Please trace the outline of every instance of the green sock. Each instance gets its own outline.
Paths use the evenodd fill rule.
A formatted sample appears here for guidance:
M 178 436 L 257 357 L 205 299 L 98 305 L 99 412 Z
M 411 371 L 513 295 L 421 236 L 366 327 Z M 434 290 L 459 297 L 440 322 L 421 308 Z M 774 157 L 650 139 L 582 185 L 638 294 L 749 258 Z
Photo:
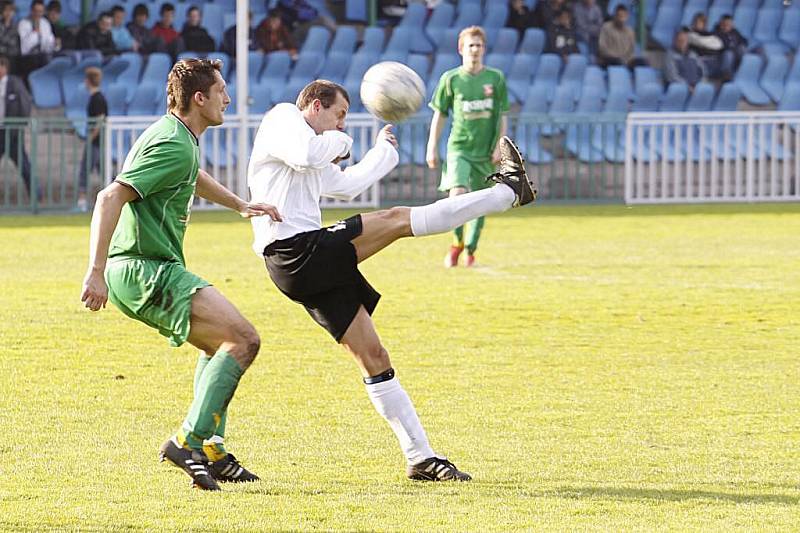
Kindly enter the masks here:
M 211 357 L 207 356 L 205 352 L 201 352 L 198 358 L 194 380 L 194 394 L 197 396 L 200 379 L 203 372 L 211 359 Z M 214 434 L 215 435 L 224 438 L 225 434 L 226 421 L 227 417 L 227 407 L 223 412 L 219 423 Z M 223 444 L 217 442 L 217 447 L 221 450 L 223 454 L 225 453 Z
M 197 390 L 188 415 L 183 424 L 181 432 L 183 437 L 190 448 L 197 449 L 202 449 L 204 440 L 213 436 L 236 389 L 243 372 L 242 368 L 231 355 L 223 351 L 219 351 L 210 360 L 201 374 L 197 386 Z
M 454 235 L 453 242 L 453 246 L 459 247 L 463 247 L 464 239 L 464 226 L 459 226 L 453 230 Z
M 468 254 L 472 255 L 476 251 L 480 237 L 482 229 L 484 225 L 485 217 L 482 216 L 474 220 L 470 221 L 466 224 L 466 247 Z

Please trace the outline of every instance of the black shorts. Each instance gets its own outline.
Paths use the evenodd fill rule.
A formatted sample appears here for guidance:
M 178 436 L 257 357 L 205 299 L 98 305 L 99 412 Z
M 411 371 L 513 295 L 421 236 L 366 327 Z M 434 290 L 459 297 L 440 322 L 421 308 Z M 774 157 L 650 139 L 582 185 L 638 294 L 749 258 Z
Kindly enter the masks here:
M 312 318 L 329 332 L 339 342 L 354 319 L 359 307 L 363 305 L 368 313 L 373 314 L 381 295 L 371 286 L 359 271 L 355 248 L 351 242 L 362 233 L 362 222 L 360 214 L 325 228 L 302 233 L 270 244 L 264 250 L 265 263 L 270 277 L 277 287 L 292 300 L 303 305 Z

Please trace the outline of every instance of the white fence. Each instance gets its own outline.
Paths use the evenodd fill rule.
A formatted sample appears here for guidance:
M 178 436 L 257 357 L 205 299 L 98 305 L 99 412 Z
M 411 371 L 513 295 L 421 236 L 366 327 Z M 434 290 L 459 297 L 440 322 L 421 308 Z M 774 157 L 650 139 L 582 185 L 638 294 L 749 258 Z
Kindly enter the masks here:
M 736 112 L 710 113 L 632 113 L 628 115 L 625 136 L 625 203 L 679 203 L 791 201 L 800 200 L 800 112 Z
M 244 198 L 248 197 L 246 178 L 248 161 L 255 137 L 263 115 L 251 115 L 243 118 L 233 115 L 226 117 L 225 123 L 221 126 L 210 128 L 200 137 L 200 166 L 225 186 Z M 110 182 L 121 170 L 126 156 L 136 138 L 151 124 L 160 118 L 159 116 L 112 116 L 107 119 L 105 134 L 106 183 Z M 356 162 L 371 147 L 378 132 L 379 123 L 368 114 L 354 114 L 347 117 L 347 132 L 354 139 L 353 156 L 348 163 Z M 378 207 L 380 201 L 379 188 L 377 184 L 349 202 L 324 198 L 322 205 L 329 207 L 357 208 Z M 212 207 L 206 200 L 197 199 L 195 207 Z M 240 148 L 240 138 L 245 142 Z

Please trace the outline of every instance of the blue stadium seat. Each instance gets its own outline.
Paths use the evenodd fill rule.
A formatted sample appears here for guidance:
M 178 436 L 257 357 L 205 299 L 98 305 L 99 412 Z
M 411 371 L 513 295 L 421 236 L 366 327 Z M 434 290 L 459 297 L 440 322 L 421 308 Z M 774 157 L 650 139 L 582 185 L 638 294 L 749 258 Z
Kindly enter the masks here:
M 503 72 L 504 76 L 508 76 L 514 56 L 510 54 L 496 53 L 491 53 L 486 55 L 485 64 L 490 67 L 497 69 Z
M 172 66 L 172 60 L 169 55 L 162 53 L 151 53 L 148 57 L 141 76 L 142 83 L 152 83 L 163 87 L 166 83 L 169 72 Z
M 392 33 L 381 58 L 382 61 L 397 61 L 402 63 L 406 63 L 410 51 L 411 41 L 413 34 L 411 29 L 403 27 L 396 27 Z
M 737 6 L 737 7 L 758 8 L 762 5 L 762 0 L 739 0 Z
M 692 20 L 697 13 L 706 13 L 708 9 L 708 0 L 687 0 L 686 4 L 683 9 L 682 17 L 680 22 L 680 26 L 691 26 Z
M 659 7 L 650 34 L 652 38 L 666 50 L 670 48 L 672 44 L 675 31 L 679 24 L 681 19 L 682 10 L 679 3 L 662 3 Z
M 345 17 L 348 21 L 359 22 L 367 22 L 368 18 L 367 0 L 345 0 Z
M 713 105 L 712 111 L 737 111 L 739 102 L 742 96 L 741 90 L 735 82 L 728 82 L 721 86 Z
M 743 5 L 739 5 L 734 12 L 734 24 L 736 28 L 748 41 L 752 40 L 752 33 L 757 14 L 757 8 Z
M 363 41 L 357 52 L 367 52 L 377 57 L 383 52 L 385 39 L 385 31 L 381 28 L 373 27 L 369 27 L 365 29 L 363 36 Z
M 556 88 L 558 82 L 561 69 L 561 59 L 559 55 L 549 53 L 540 55 L 539 63 L 533 78 L 533 86 L 545 87 L 548 102 L 553 99 Z
M 339 25 L 330 47 L 330 53 L 344 54 L 349 56 L 353 54 L 355 50 L 357 41 L 357 32 L 354 26 Z
M 407 65 L 418 74 L 423 81 L 424 84 L 427 84 L 428 77 L 428 73 L 430 69 L 430 62 L 427 56 L 422 54 L 410 54 Z
M 550 163 L 553 159 L 552 154 L 542 148 L 540 140 L 541 130 L 541 122 L 547 120 L 547 113 L 548 109 L 546 88 L 542 86 L 530 86 L 523 100 L 523 106 L 521 110 L 521 116 L 516 128 L 515 141 L 519 143 L 521 149 L 529 163 L 538 164 Z
M 615 13 L 616 7 L 619 5 L 624 5 L 630 12 L 633 8 L 633 4 L 632 0 L 610 0 L 608 3 L 606 12 L 609 17 L 613 17 Z
M 496 44 L 498 36 L 503 30 L 509 28 L 504 28 L 506 20 L 508 16 L 508 6 L 504 3 L 496 3 L 489 8 L 489 4 L 487 2 L 487 8 L 482 22 L 482 26 L 486 34 L 487 40 L 487 48 L 491 50 Z M 515 43 L 519 36 L 517 30 L 512 30 L 515 34 Z M 517 50 L 512 50 L 511 53 L 513 53 Z
M 430 101 L 443 73 L 457 67 L 461 64 L 460 56 L 456 54 L 436 54 L 428 82 L 426 94 L 427 98 L 427 101 Z
M 66 71 L 72 67 L 73 63 L 71 59 L 66 57 L 56 57 L 46 65 L 34 71 L 29 75 L 29 79 L 33 100 L 36 106 L 42 108 L 46 108 L 61 107 L 64 103 L 63 94 L 60 81 Z
M 326 79 L 342 85 L 350 63 L 350 55 L 332 51 L 328 56 L 324 63 L 320 76 L 321 79 Z
M 324 54 L 315 52 L 304 52 L 299 54 L 298 58 L 293 67 L 289 78 L 289 82 L 300 80 L 305 80 L 303 85 L 316 78 L 322 67 L 324 62 Z
M 654 112 L 658 111 L 658 106 L 663 94 L 662 84 L 654 83 L 647 83 L 638 88 L 634 98 L 631 110 L 633 112 Z M 629 95 L 630 93 L 623 89 L 609 87 L 609 93 L 616 93 Z
M 714 86 L 706 82 L 701 82 L 696 85 L 686 105 L 685 111 L 699 113 L 711 111 L 714 95 Z M 691 160 L 696 162 L 701 160 L 706 161 L 710 153 L 709 146 L 705 145 L 705 150 L 701 151 L 699 142 L 702 132 L 700 128 L 696 126 L 688 126 L 681 129 L 684 141 L 684 148 Z
M 597 65 L 588 65 L 584 74 L 583 82 L 584 86 L 590 86 L 598 87 L 601 91 L 602 97 L 605 99 L 608 94 L 608 90 L 605 75 L 605 70 Z
M 523 36 L 523 39 L 519 51 L 521 53 L 538 56 L 543 53 L 546 36 L 544 31 L 539 28 L 527 28 Z
M 461 30 L 457 28 L 448 28 L 442 33 L 441 38 L 438 44 L 436 52 L 438 54 L 444 53 L 449 54 L 458 54 L 458 36 Z
M 788 83 L 785 88 L 783 97 L 778 107 L 778 111 L 800 111 L 800 83 Z M 797 129 L 796 125 L 793 129 Z
M 711 111 L 712 104 L 714 97 L 714 86 L 706 82 L 702 82 L 697 84 L 686 105 L 686 112 L 702 112 Z
M 202 7 L 202 24 L 206 29 L 211 37 L 215 40 L 217 47 L 221 45 L 225 28 L 224 27 L 224 21 L 223 10 L 220 5 L 212 3 L 205 3 Z
M 762 89 L 758 82 L 760 78 L 763 62 L 760 56 L 753 54 L 746 54 L 742 59 L 739 68 L 734 77 L 734 81 L 738 86 L 746 100 L 753 105 L 766 105 L 770 103 L 769 95 Z
M 566 126 L 565 146 L 570 153 L 577 157 L 579 161 L 586 163 L 598 163 L 604 161 L 604 153 L 593 146 L 592 140 L 595 129 L 599 129 L 600 125 L 591 120 L 586 120 L 576 124 L 570 124 Z M 583 114 L 590 115 L 599 114 L 603 108 L 601 91 L 597 88 L 588 86 L 583 88 L 575 110 L 575 114 Z
M 789 67 L 788 59 L 782 54 L 777 55 L 769 55 L 766 66 L 761 77 L 760 84 L 764 90 L 775 103 L 780 103 L 784 89 L 784 83 Z
M 479 3 L 471 3 L 464 5 L 460 5 L 458 11 L 456 19 L 453 23 L 452 27 L 460 30 L 466 27 L 474 25 L 478 25 L 481 23 L 482 15 L 482 11 Z
M 659 106 L 659 111 L 664 112 L 672 112 L 672 113 L 684 111 L 689 92 L 689 88 L 686 83 L 674 82 L 669 84 Z
M 735 6 L 736 0 L 713 0 L 709 9 L 713 9 L 717 8 L 723 10 L 727 13 L 732 14 Z
M 250 92 L 250 100 L 248 108 L 249 113 L 254 114 L 262 114 L 269 110 L 273 104 L 272 97 L 269 90 L 259 86 L 255 86 L 256 90 Z M 228 107 L 233 109 L 233 106 Z
M 680 147 L 676 147 L 676 134 L 680 131 L 680 127 L 669 127 L 665 128 L 657 128 L 654 142 L 656 150 L 662 158 L 672 161 L 683 161 L 685 158 L 685 139 L 681 138 L 683 142 Z M 669 84 L 660 104 L 659 109 L 660 112 L 680 112 L 684 111 L 689 92 L 689 88 L 687 84 L 679 82 L 674 82 Z
M 575 104 L 574 95 L 571 88 L 567 87 L 556 87 L 548 114 L 555 123 L 544 124 L 541 130 L 542 134 L 546 136 L 550 136 L 558 134 L 562 132 L 564 128 L 563 121 L 568 120 L 574 109 Z
M 507 79 L 507 86 L 509 94 L 509 101 L 517 103 L 524 103 L 524 99 L 528 94 L 533 76 L 538 66 L 539 57 L 521 53 L 514 56 Z
M 636 66 L 634 69 L 634 84 L 635 92 L 638 94 L 642 86 L 650 83 L 663 84 L 661 73 L 662 72 L 652 67 L 644 66 Z
M 707 19 L 707 28 L 713 30 L 719 22 L 722 16 L 728 14 L 733 14 L 733 8 L 718 7 L 714 5 L 708 10 Z
M 515 29 L 507 28 L 501 28 L 498 33 L 496 41 L 491 49 L 492 53 L 498 53 L 510 55 L 515 54 L 517 47 L 519 34 Z
M 289 54 L 283 50 L 276 52 L 272 52 L 266 56 L 266 64 L 257 84 L 260 89 L 268 89 L 273 100 L 282 94 L 288 77 L 291 64 L 291 60 Z
M 127 94 L 125 86 L 118 85 L 112 85 L 103 92 L 107 102 L 109 116 L 118 116 L 125 115 L 127 106 L 126 102 Z
M 102 72 L 102 78 L 101 87 L 104 92 L 109 86 L 116 82 L 120 75 L 130 67 L 131 62 L 127 57 L 119 56 L 114 56 L 101 68 Z
M 784 53 L 788 51 L 788 47 L 779 41 L 776 28 L 780 28 L 783 15 L 783 10 L 774 8 L 769 8 L 765 7 L 758 10 L 752 37 L 752 42 L 749 43 L 751 49 L 768 44 L 779 47 L 777 49 Z
M 360 98 L 360 87 L 363 76 L 367 69 L 374 64 L 374 56 L 367 54 L 356 54 L 352 59 L 344 79 L 344 86 L 350 95 L 351 102 L 350 107 L 351 112 L 359 112 L 362 108 Z
M 426 26 L 425 30 L 434 47 L 438 47 L 445 30 L 450 27 L 454 17 L 455 11 L 455 7 L 451 4 L 447 2 L 440 2 L 433 10 Z
M 92 57 L 87 59 L 81 60 L 78 64 L 63 71 L 60 81 L 65 103 L 69 98 L 69 94 L 77 86 L 83 87 L 85 76 L 85 69 L 88 67 L 100 67 L 101 65 L 99 61 L 96 58 Z
M 248 51 L 248 79 L 251 85 L 259 81 L 266 59 L 266 55 L 259 50 Z
M 635 97 L 631 74 L 627 67 L 618 65 L 614 65 L 607 68 L 609 92 L 626 92 L 631 98 Z
M 565 86 L 572 87 L 575 99 L 578 100 L 582 90 L 584 77 L 588 62 L 587 57 L 579 54 L 570 54 L 568 58 L 559 82 L 561 86 Z
M 405 28 L 412 32 L 410 52 L 429 54 L 434 51 L 433 45 L 424 31 L 424 26 L 427 15 L 427 9 L 425 5 L 421 3 L 410 3 L 403 17 L 397 27 L 400 28 Z
M 778 38 L 791 50 L 796 50 L 800 45 L 800 9 L 789 9 L 784 11 L 778 34 Z M 799 1 L 791 5 L 800 5 Z
M 592 140 L 592 146 L 603 154 L 606 160 L 615 163 L 623 163 L 625 159 L 625 147 L 624 142 L 625 128 L 621 118 L 628 113 L 629 104 L 628 94 L 617 92 L 608 94 L 602 113 L 610 120 L 615 122 L 603 122 L 594 129 Z
M 786 78 L 786 84 L 793 83 L 800 83 L 800 54 L 797 54 L 794 60 L 791 68 Z
M 329 30 L 322 26 L 312 26 L 309 31 L 300 49 L 300 53 L 315 53 L 323 56 L 327 53 L 330 40 L 330 34 Z
M 660 157 L 651 138 L 651 134 L 652 128 L 645 126 L 634 126 L 632 133 L 633 145 L 631 148 L 633 158 L 638 161 L 651 162 L 659 161 Z M 631 112 L 656 112 L 662 95 L 662 85 L 654 83 L 650 83 L 642 86 L 640 91 L 637 92 L 636 98 L 631 107 Z M 620 140 L 624 149 L 625 143 L 625 137 L 623 136 Z M 616 94 L 628 94 L 624 91 L 620 91 Z M 610 93 L 614 93 L 613 89 L 610 89 Z
M 210 60 L 220 60 L 222 63 L 221 73 L 223 78 L 227 80 L 232 66 L 232 61 L 228 54 L 224 52 L 211 52 L 206 56 Z
M 159 101 L 159 92 L 163 92 L 163 88 L 160 84 L 156 84 L 151 82 L 144 82 L 136 88 L 132 99 L 128 106 L 127 114 L 131 116 L 148 116 L 156 114 Z

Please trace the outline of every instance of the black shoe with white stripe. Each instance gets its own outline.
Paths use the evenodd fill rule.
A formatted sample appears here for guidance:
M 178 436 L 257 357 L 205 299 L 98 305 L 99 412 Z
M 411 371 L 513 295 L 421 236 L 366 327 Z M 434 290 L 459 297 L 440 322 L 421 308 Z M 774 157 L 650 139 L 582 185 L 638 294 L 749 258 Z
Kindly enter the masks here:
M 228 453 L 221 459 L 210 464 L 210 471 L 215 479 L 221 482 L 235 482 L 233 483 L 258 481 L 260 478 L 243 467 L 241 465 L 232 453 Z
M 168 440 L 161 446 L 160 453 L 160 461 L 168 461 L 188 474 L 192 479 L 192 486 L 204 490 L 216 491 L 221 490 L 216 481 L 209 471 L 210 465 L 208 458 L 202 450 L 195 450 L 182 447 L 177 442 L 174 437 Z
M 499 172 L 486 177 L 486 181 L 490 180 L 510 186 L 515 194 L 516 198 L 513 207 L 518 207 L 533 202 L 536 198 L 537 192 L 528 178 L 525 167 L 525 163 L 517 147 L 509 137 L 503 136 L 500 141 L 500 153 L 501 157 L 499 165 Z
M 413 480 L 428 481 L 469 481 L 472 479 L 470 475 L 457 469 L 456 466 L 445 458 L 440 458 L 434 456 L 419 463 L 407 467 L 407 477 Z

